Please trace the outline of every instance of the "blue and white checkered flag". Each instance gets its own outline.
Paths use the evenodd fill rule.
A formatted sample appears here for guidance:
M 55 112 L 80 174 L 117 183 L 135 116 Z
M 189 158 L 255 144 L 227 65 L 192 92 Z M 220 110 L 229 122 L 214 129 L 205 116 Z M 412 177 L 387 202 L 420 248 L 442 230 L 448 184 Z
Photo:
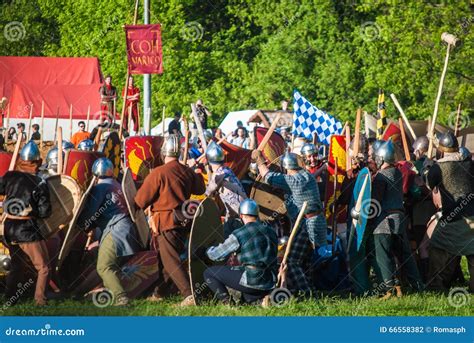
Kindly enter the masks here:
M 295 89 L 293 96 L 294 100 L 293 105 L 294 110 L 293 129 L 293 134 L 297 137 L 304 137 L 311 140 L 313 139 L 313 133 L 316 132 L 318 137 L 318 142 L 329 145 L 331 134 L 340 134 L 342 131 L 342 124 L 332 116 L 319 109 L 313 105 L 296 90 Z

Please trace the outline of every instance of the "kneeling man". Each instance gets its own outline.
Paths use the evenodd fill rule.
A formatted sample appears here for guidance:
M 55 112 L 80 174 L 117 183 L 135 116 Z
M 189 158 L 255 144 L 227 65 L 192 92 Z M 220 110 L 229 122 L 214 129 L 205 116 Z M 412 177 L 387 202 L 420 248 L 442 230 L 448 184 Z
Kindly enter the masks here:
M 230 298 L 227 287 L 240 291 L 244 302 L 251 303 L 261 299 L 274 288 L 277 276 L 277 250 L 278 244 L 277 235 L 271 227 L 262 223 L 258 220 L 259 208 L 256 202 L 250 199 L 245 199 L 240 205 L 239 212 L 241 219 L 245 225 L 233 231 L 225 241 L 217 246 L 209 248 L 206 253 L 208 258 L 214 261 L 221 261 L 234 252 L 238 253 L 239 260 L 241 265 L 236 267 L 228 266 L 214 266 L 207 269 L 204 273 L 204 278 L 209 287 L 215 294 L 216 298 L 225 303 L 230 303 Z

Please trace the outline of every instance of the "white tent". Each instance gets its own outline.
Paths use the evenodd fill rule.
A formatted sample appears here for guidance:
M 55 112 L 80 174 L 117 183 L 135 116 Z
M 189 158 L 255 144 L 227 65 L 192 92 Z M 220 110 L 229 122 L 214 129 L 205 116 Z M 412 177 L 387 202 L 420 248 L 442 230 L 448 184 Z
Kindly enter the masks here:
M 247 121 L 259 110 L 245 110 L 241 111 L 237 111 L 229 112 L 220 124 L 219 127 L 226 135 L 231 132 L 237 128 L 237 122 L 240 121 L 242 122 L 244 127 L 246 127 L 248 131 L 252 131 L 255 124 L 249 125 L 248 126 Z

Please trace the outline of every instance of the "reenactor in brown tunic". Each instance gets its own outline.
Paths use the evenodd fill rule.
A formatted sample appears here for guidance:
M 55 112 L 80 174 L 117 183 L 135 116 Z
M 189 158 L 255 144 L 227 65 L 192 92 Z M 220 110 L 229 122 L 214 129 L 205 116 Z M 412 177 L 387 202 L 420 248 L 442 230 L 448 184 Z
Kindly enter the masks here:
M 186 209 L 186 201 L 190 199 L 191 194 L 200 195 L 205 192 L 205 186 L 202 175 L 196 173 L 190 168 L 178 162 L 180 151 L 179 137 L 175 135 L 170 135 L 163 145 L 162 152 L 165 164 L 156 168 L 146 177 L 135 198 L 136 204 L 141 208 L 145 209 L 151 206 L 152 226 L 156 228 L 154 235 L 154 242 L 158 252 L 159 276 L 157 286 L 153 295 L 150 300 L 160 300 L 170 288 L 172 281 L 185 298 L 182 304 L 193 303 L 188 273 L 179 256 L 185 251 L 185 243 L 190 228 L 183 225 L 183 221 L 178 218 L 183 217 L 183 213 Z

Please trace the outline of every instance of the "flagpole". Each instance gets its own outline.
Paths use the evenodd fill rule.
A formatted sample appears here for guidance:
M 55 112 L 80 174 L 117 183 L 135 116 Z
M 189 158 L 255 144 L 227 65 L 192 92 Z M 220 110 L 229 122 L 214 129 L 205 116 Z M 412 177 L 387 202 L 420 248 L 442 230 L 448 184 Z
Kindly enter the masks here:
M 145 134 L 148 135 L 150 134 L 150 127 L 151 105 L 151 74 L 143 74 L 143 92 L 144 120 L 144 124 Z M 150 10 L 150 0 L 144 0 L 144 23 L 145 25 L 149 24 Z
M 127 69 L 125 86 L 124 91 L 122 108 L 121 113 L 121 119 L 119 131 L 119 138 L 122 139 L 123 124 L 124 116 L 126 108 L 126 100 L 128 93 L 129 79 L 130 75 L 130 71 L 128 65 L 128 60 L 127 62 Z M 138 8 L 139 0 L 136 0 L 135 5 L 134 16 L 133 21 L 133 25 L 136 25 L 137 21 L 138 13 Z

